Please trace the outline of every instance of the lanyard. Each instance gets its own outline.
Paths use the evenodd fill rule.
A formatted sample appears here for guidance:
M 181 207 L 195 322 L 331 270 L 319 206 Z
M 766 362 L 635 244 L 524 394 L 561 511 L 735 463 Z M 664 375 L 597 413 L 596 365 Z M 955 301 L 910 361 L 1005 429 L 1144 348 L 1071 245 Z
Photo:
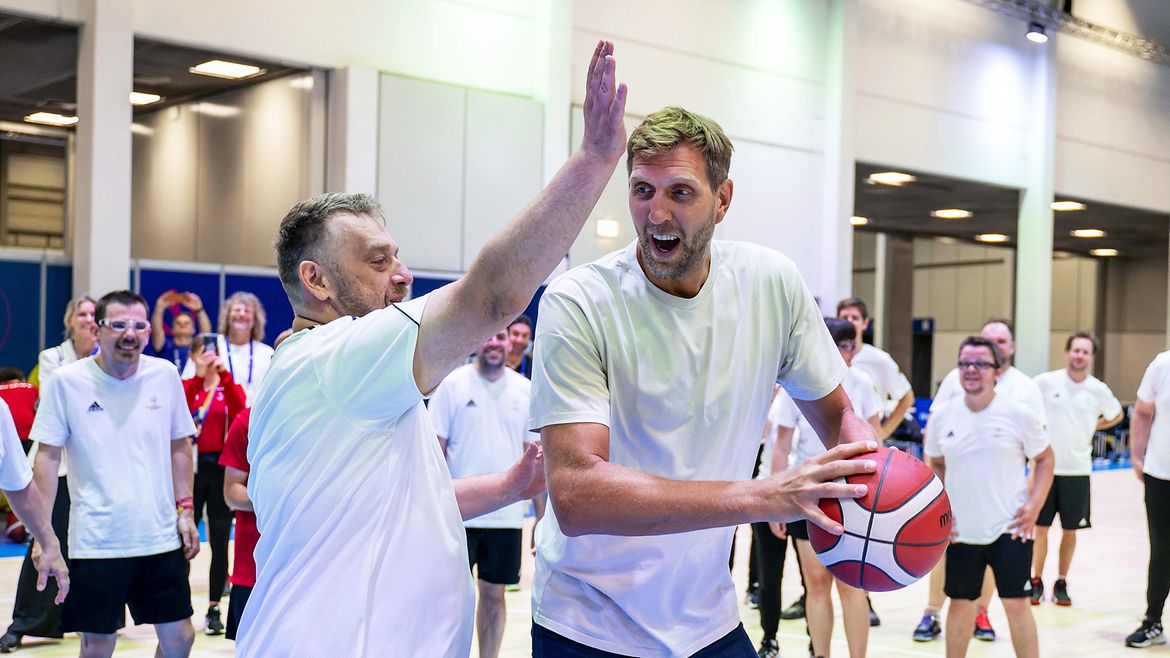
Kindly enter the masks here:
M 254 341 L 249 341 L 249 362 L 247 383 L 249 386 L 252 382 L 254 357 Z M 230 341 L 227 345 L 228 347 L 228 359 L 229 371 L 235 379 L 235 375 L 232 362 L 231 349 Z
M 182 354 L 177 346 L 172 348 L 173 354 L 173 361 L 176 366 L 181 373 L 186 365 L 186 355 Z

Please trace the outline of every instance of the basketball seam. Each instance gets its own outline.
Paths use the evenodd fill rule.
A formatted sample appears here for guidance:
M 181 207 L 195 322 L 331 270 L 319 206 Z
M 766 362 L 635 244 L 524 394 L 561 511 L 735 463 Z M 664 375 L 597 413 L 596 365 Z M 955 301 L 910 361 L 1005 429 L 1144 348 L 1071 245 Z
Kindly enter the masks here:
M 896 565 L 905 572 L 913 574 L 906 567 L 898 556 L 897 546 L 931 547 L 949 543 L 949 540 L 928 544 L 901 544 L 897 542 L 897 538 L 901 533 L 900 529 L 898 535 L 895 535 L 895 541 L 892 542 L 894 547 L 891 552 Z M 939 493 L 926 504 L 918 514 L 920 514 L 929 508 L 945 494 L 945 487 Z M 928 485 L 932 480 L 928 481 Z
M 908 504 L 916 496 L 930 486 L 936 476 L 935 477 L 932 472 L 932 477 L 926 480 L 924 484 L 910 494 L 900 503 L 891 509 L 880 512 L 882 514 L 890 514 L 900 509 Z M 876 514 L 877 500 L 875 499 L 874 509 Z M 931 502 L 937 501 L 938 496 L 931 500 Z
M 871 538 L 870 541 L 877 543 L 900 546 L 913 547 L 930 547 L 949 543 L 950 539 L 929 543 L 919 543 L 903 542 L 895 540 L 887 540 Z M 865 536 L 858 533 L 847 531 L 843 534 L 865 541 Z
M 872 509 L 870 509 L 870 517 L 862 547 L 861 556 L 862 567 L 859 579 L 859 589 L 864 590 L 866 572 L 865 567 L 869 544 L 877 508 L 886 473 L 894 453 L 891 450 L 886 456 L 878 482 L 876 491 L 874 495 Z

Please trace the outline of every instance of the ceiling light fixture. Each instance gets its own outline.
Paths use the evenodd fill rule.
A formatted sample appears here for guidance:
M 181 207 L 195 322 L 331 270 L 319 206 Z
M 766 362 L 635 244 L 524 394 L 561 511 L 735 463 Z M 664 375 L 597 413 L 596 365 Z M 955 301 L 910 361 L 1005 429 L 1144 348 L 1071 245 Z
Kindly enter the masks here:
M 891 171 L 889 172 L 880 172 L 869 175 L 867 180 L 871 183 L 893 186 L 900 186 L 915 181 L 916 177 L 912 175 L 900 172 Z
M 997 233 L 986 233 L 984 234 L 979 234 L 975 235 L 975 240 L 987 243 L 1001 243 L 1009 241 L 1009 236 Z
M 129 102 L 135 106 L 144 106 L 158 102 L 163 99 L 160 95 L 136 91 L 131 91 L 129 95 Z
M 973 217 L 973 212 L 964 209 L 954 208 L 947 208 L 943 209 L 939 209 L 931 212 L 931 216 L 938 219 L 967 219 Z
M 80 119 L 76 116 L 70 116 L 47 112 L 36 112 L 24 117 L 24 121 L 31 123 L 37 124 L 66 127 L 76 125 Z
M 1055 211 L 1061 212 L 1078 211 L 1086 209 L 1087 205 L 1083 203 L 1074 201 L 1064 200 L 1062 201 L 1054 201 L 1051 205 L 1051 209 Z
M 188 72 L 207 76 L 230 79 L 242 79 L 262 74 L 266 71 L 259 67 L 220 60 L 211 60 L 190 68 Z
M 1027 39 L 1035 43 L 1042 44 L 1047 42 L 1048 38 L 1044 26 L 1037 22 L 1033 22 L 1029 24 L 1026 36 Z
M 851 226 L 866 226 L 869 222 L 869 218 L 862 216 L 855 216 L 850 217 L 850 222 Z
M 620 225 L 618 221 L 608 218 L 600 218 L 596 221 L 595 232 L 598 237 L 605 238 L 618 238 L 620 235 Z
M 1089 251 L 1090 255 L 1101 257 L 1110 257 L 1118 255 L 1118 250 L 1113 248 L 1100 248 L 1098 249 L 1093 249 Z
M 1078 238 L 1101 238 L 1106 236 L 1105 230 L 1089 228 L 1087 229 L 1077 229 L 1070 232 L 1070 236 Z

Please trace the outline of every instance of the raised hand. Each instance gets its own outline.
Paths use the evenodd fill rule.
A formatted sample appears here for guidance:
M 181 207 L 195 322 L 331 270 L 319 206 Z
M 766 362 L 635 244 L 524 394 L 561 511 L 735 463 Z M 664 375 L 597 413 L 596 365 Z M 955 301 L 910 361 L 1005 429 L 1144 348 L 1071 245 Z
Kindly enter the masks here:
M 843 481 L 847 476 L 873 472 L 877 469 L 875 460 L 855 460 L 851 457 L 875 451 L 878 447 L 875 442 L 864 441 L 842 444 L 808 461 L 796 468 L 789 468 L 768 478 L 765 482 L 769 485 L 772 510 L 769 521 L 790 522 L 804 518 L 833 534 L 839 535 L 844 532 L 844 528 L 821 511 L 818 504 L 821 498 L 859 498 L 867 493 L 867 485 L 850 485 Z
M 583 108 L 585 124 L 582 149 L 616 162 L 624 152 L 626 143 L 626 133 L 624 123 L 624 113 L 627 91 L 626 84 L 617 84 L 615 74 L 616 67 L 613 55 L 614 46 L 612 42 L 600 41 L 594 51 L 587 76 L 586 95 Z

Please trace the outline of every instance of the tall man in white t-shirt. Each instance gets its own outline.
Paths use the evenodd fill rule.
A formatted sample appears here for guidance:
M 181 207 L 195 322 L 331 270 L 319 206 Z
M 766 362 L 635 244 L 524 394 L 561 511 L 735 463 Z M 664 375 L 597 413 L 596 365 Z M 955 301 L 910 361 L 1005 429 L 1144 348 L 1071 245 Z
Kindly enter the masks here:
M 854 355 L 851 367 L 858 368 L 873 380 L 878 397 L 883 406 L 883 417 L 879 433 L 879 439 L 889 437 L 899 425 L 914 402 L 914 393 L 908 380 L 890 354 L 870 344 L 864 343 L 860 338 L 871 323 L 866 304 L 861 298 L 851 297 L 840 301 L 837 306 L 837 317 L 852 322 L 858 331 L 858 349 Z
M 522 459 L 505 472 L 452 481 L 423 399 L 486 338 L 497 333 L 525 309 L 541 283 L 562 261 L 609 179 L 624 146 L 625 85 L 616 85 L 612 43 L 600 42 L 592 57 L 587 82 L 583 147 L 568 160 L 545 190 L 481 250 L 464 277 L 427 295 L 403 303 L 412 278 L 386 228 L 380 206 L 366 195 L 324 194 L 296 205 L 281 222 L 276 242 L 278 271 L 295 313 L 294 334 L 281 343 L 252 407 L 248 454 L 251 469 L 248 484 L 261 538 L 254 553 L 259 573 L 240 626 L 238 650 L 242 658 L 296 655 L 467 657 L 472 639 L 474 596 L 463 521 L 533 496 L 544 489 L 539 448 L 531 443 Z
M 873 428 L 855 416 L 841 385 L 845 367 L 794 264 L 782 254 L 753 244 L 711 241 L 715 226 L 724 217 L 732 197 L 730 141 L 715 122 L 677 107 L 648 115 L 628 141 L 629 203 L 637 240 L 625 248 L 559 276 L 542 295 L 536 341 L 530 429 L 542 431 L 551 505 L 537 529 L 537 563 L 533 589 L 533 655 L 756 656 L 739 620 L 736 596 L 726 562 L 736 524 L 760 521 L 788 522 L 806 516 L 823 527 L 842 531 L 815 507 L 820 496 L 858 496 L 858 487 L 831 482 L 843 474 L 873 468 L 873 460 L 839 461 L 875 447 Z M 780 379 L 828 445 L 855 440 L 801 467 L 754 482 L 751 477 L 774 383 Z
M 58 470 L 63 447 L 69 451 L 68 489 L 72 503 L 68 536 L 72 589 L 65 602 L 60 628 L 81 633 L 81 657 L 107 657 L 113 654 L 119 629 L 125 625 L 125 607 L 129 607 L 136 624 L 154 624 L 159 643 L 159 655 L 169 658 L 188 656 L 194 639 L 188 562 L 199 550 L 199 537 L 192 517 L 193 457 L 190 439 L 195 430 L 177 371 L 171 362 L 141 354 L 151 331 L 146 300 L 136 293 L 118 290 L 100 298 L 96 307 L 99 353 L 59 369 L 43 391 L 31 436 L 42 444 L 35 461 L 36 484 L 50 502 L 57 496 Z
M 505 364 L 510 345 L 509 331 L 505 328 L 479 346 L 474 362 L 456 369 L 439 385 L 431 399 L 428 409 L 452 477 L 457 479 L 504 471 L 522 456 L 526 448 L 537 437 L 527 431 L 527 418 L 531 384 L 527 378 Z M 505 621 L 505 586 L 519 583 L 522 548 L 522 532 L 526 503 L 518 502 L 465 522 L 470 566 L 477 569 L 479 594 L 476 614 L 479 654 L 482 658 L 495 658 L 499 654 Z M 542 495 L 533 500 L 543 505 Z
M 1033 576 L 1031 582 L 1031 602 L 1037 606 L 1042 600 L 1044 589 L 1042 578 L 1048 550 L 1048 533 L 1056 514 L 1060 515 L 1062 530 L 1058 562 L 1058 577 L 1053 586 L 1052 599 L 1058 606 L 1071 606 L 1066 581 L 1076 544 L 1076 531 L 1090 527 L 1090 477 L 1092 470 L 1092 441 L 1095 433 L 1118 424 L 1124 417 L 1121 405 L 1108 386 L 1091 374 L 1098 345 L 1097 339 L 1089 332 L 1077 332 L 1068 337 L 1066 344 L 1066 367 L 1038 375 L 1035 379 L 1043 394 L 1049 434 L 1055 454 L 1055 475 L 1053 485 L 1038 518 L 1033 560 Z
M 995 343 L 983 337 L 971 336 L 961 342 L 958 363 L 964 396 L 947 401 L 933 410 L 926 429 L 924 450 L 937 476 L 945 482 L 954 514 L 953 537 L 947 552 L 945 591 L 950 600 L 946 624 L 946 658 L 963 658 L 971 639 L 968 631 L 974 623 L 987 569 L 991 570 L 1007 617 L 1016 658 L 1039 658 L 1037 634 L 1026 589 L 1030 568 L 1036 520 L 1052 481 L 1054 456 L 1043 426 L 1036 414 L 1018 400 L 997 391 L 996 376 L 1005 363 Z M 1026 472 L 1027 461 L 1035 460 L 1031 478 Z

